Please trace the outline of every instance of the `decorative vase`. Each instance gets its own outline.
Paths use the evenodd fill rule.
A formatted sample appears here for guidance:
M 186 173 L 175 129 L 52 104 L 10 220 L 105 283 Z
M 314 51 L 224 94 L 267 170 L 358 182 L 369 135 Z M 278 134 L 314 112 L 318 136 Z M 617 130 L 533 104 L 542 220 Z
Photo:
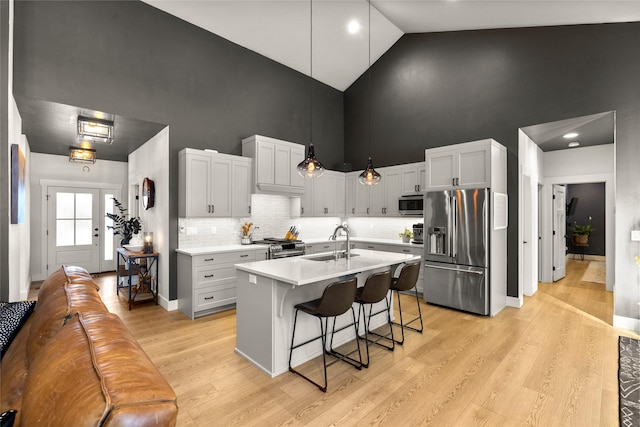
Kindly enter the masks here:
M 410 236 L 402 236 L 402 242 L 405 243 L 410 243 Z
M 130 241 L 130 237 L 125 237 L 121 239 L 120 244 L 121 247 L 125 247 L 123 246 L 129 244 Z
M 252 241 L 251 236 L 245 236 L 241 238 L 241 244 L 243 245 L 247 245 L 252 244 Z

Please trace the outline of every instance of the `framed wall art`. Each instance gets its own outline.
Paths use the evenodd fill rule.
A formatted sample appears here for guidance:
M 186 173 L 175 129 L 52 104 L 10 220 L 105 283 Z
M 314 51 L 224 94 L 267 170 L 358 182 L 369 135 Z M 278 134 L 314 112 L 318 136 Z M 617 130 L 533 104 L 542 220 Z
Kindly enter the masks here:
M 11 224 L 19 224 L 23 223 L 25 219 L 26 189 L 26 174 L 25 170 L 26 164 L 24 155 L 18 144 L 12 144 L 11 149 Z

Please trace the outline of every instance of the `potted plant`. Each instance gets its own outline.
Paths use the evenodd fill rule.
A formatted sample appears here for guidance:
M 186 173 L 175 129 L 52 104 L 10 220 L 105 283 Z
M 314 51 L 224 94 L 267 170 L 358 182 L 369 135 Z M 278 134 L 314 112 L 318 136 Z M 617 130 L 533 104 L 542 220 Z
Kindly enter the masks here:
M 572 233 L 574 237 L 575 243 L 580 244 L 584 244 L 588 243 L 588 236 L 592 233 L 593 229 L 592 230 L 591 224 L 584 225 L 580 225 L 575 222 L 572 228 Z
M 114 205 L 118 210 L 120 214 L 110 213 L 106 213 L 106 217 L 110 218 L 113 222 L 113 226 L 107 226 L 108 229 L 114 229 L 114 235 L 121 235 L 122 237 L 120 244 L 123 245 L 128 244 L 134 234 L 136 234 L 140 232 L 143 223 L 139 217 L 127 218 L 128 216 L 126 213 L 127 209 L 115 198 L 112 198 Z
M 409 229 L 405 228 L 403 232 L 399 233 L 399 237 L 401 237 L 404 244 L 405 243 L 409 243 L 411 238 L 413 238 L 413 234 Z

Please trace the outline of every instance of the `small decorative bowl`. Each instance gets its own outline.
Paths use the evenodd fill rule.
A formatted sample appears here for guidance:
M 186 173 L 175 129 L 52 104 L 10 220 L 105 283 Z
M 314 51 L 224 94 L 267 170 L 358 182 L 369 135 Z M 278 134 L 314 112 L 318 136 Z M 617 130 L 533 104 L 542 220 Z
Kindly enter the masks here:
M 122 246 L 130 252 L 138 252 L 142 251 L 143 247 L 143 245 L 138 245 L 126 244 Z

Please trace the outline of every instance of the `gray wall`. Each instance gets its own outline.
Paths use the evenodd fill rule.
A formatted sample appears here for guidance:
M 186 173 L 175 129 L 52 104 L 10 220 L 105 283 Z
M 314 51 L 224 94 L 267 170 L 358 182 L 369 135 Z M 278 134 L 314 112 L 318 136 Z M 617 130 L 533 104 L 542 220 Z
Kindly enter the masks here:
M 15 94 L 28 97 L 104 111 L 114 114 L 170 125 L 170 254 L 162 254 L 170 259 L 170 299 L 176 299 L 176 263 L 178 200 L 178 151 L 183 148 L 213 148 L 225 153 L 241 155 L 241 139 L 255 133 L 305 144 L 309 142 L 311 80 L 306 76 L 138 1 L 18 1 L 15 10 Z M 328 166 L 343 162 L 343 93 L 314 81 L 313 141 L 320 159 Z
M 629 228 L 640 221 L 640 194 L 637 190 L 640 179 L 639 157 L 640 153 L 640 61 L 637 42 L 640 38 L 640 23 L 571 26 L 413 34 L 403 36 L 371 69 L 371 152 L 375 165 L 382 166 L 422 160 L 426 148 L 492 137 L 508 148 L 508 182 L 510 226 L 508 233 L 508 295 L 517 297 L 517 181 L 518 128 L 531 125 L 613 110 L 617 110 L 617 230 L 624 239 L 616 239 L 617 277 L 622 269 L 637 277 L 639 268 L 633 268 L 632 252 L 639 249 L 629 243 Z M 353 163 L 356 168 L 364 167 L 368 145 L 367 112 L 369 77 L 365 74 L 345 92 L 345 161 Z M 628 301 L 640 301 L 637 278 L 632 283 L 625 282 L 622 293 L 619 281 L 616 288 L 616 312 L 621 297 Z M 638 309 L 625 301 L 625 315 L 638 317 Z
M 580 247 L 574 252 L 569 244 L 570 252 L 604 256 L 606 255 L 605 250 L 605 183 L 588 183 L 586 184 L 571 184 L 567 185 L 566 197 L 567 203 L 574 197 L 578 198 L 576 209 L 573 215 L 567 215 L 567 235 L 571 235 L 571 227 L 576 223 L 580 225 L 584 225 L 591 224 L 593 231 L 589 238 L 589 247 L 584 250 Z

